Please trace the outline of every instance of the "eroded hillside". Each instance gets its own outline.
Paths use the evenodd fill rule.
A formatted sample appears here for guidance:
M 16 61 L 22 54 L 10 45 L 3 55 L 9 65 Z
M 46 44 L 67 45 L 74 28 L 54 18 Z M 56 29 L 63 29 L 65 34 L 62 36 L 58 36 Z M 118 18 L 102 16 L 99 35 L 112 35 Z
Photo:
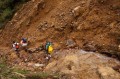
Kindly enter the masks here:
M 64 74 L 58 79 L 111 79 L 116 78 L 114 79 L 119 79 L 120 65 L 119 61 L 99 54 L 97 53 L 107 53 L 107 55 L 114 57 L 120 58 L 120 50 L 118 47 L 120 39 L 120 1 L 118 0 L 32 0 L 23 5 L 23 6 L 19 11 L 15 13 L 12 20 L 7 23 L 5 27 L 1 32 L 0 30 L 0 46 L 1 44 L 0 51 L 0 56 L 5 58 L 6 59 L 8 64 L 13 67 L 18 66 L 21 68 L 33 71 L 39 70 L 40 71 Z M 26 52 L 22 50 L 20 50 L 20 57 L 18 58 L 15 53 L 11 48 L 12 41 L 15 40 L 19 42 L 22 37 L 24 37 L 28 38 L 30 44 L 29 44 L 28 48 L 35 49 L 42 44 L 46 44 L 44 43 L 48 40 L 52 42 L 53 42 L 54 49 L 55 49 L 51 59 L 48 63 L 46 63 L 44 51 L 39 51 L 31 53 Z M 89 51 L 94 51 L 92 52 L 87 52 L 80 49 L 83 49 Z M 7 48 L 4 47 L 9 47 Z
M 46 67 L 44 70 L 45 71 L 53 73 L 58 73 L 58 72 L 62 74 L 63 74 L 62 79 L 118 79 L 120 78 L 120 74 L 114 70 L 115 67 L 120 64 L 119 61 L 117 61 L 111 58 L 97 54 L 93 52 L 88 52 L 81 50 L 74 49 L 70 49 L 68 50 L 60 51 L 56 52 L 55 59 L 56 57 L 56 60 L 52 60 Z
M 14 16 L 12 20 L 8 23 L 6 25 L 5 29 L 1 32 L 0 37 L 1 35 L 1 45 L 5 45 L 10 46 L 12 41 L 15 40 L 19 41 L 21 37 L 27 37 L 31 43 L 30 47 L 37 46 L 38 46 L 38 44 L 42 43 L 47 40 L 52 40 L 50 41 L 54 42 L 55 46 L 60 48 L 64 48 L 68 39 L 71 39 L 75 41 L 77 45 L 75 46 L 78 46 L 87 50 L 105 52 L 118 53 L 119 50 L 118 50 L 120 32 L 119 33 L 120 27 L 119 29 L 120 21 L 120 12 L 119 14 L 120 8 L 120 1 L 118 0 L 32 0 L 28 2 L 14 15 Z
M 79 49 L 68 49 L 64 50 L 56 51 L 52 54 L 52 57 L 49 62 L 46 62 L 44 56 L 45 53 L 41 51 L 42 52 L 30 53 L 32 54 L 22 51 L 21 50 L 20 55 L 19 59 L 13 51 L 7 53 L 0 51 L 1 60 L 4 55 L 5 57 L 3 58 L 5 58 L 9 66 L 7 67 L 11 68 L 9 70 L 14 68 L 14 71 L 12 70 L 8 72 L 8 70 L 5 72 L 6 69 L 2 69 L 5 67 L 2 68 L 2 65 L 0 65 L 1 70 L 3 70 L 4 70 L 4 73 L 3 72 L 0 72 L 1 78 L 5 79 L 4 78 L 8 77 L 10 77 L 6 79 L 10 79 L 12 77 L 8 75 L 10 74 L 11 75 L 15 74 L 13 75 L 18 77 L 16 79 L 120 79 L 120 61 L 116 60 L 116 59 L 104 56 L 96 52 L 87 52 L 83 50 Z M 7 74 L 5 77 L 4 77 L 3 73 L 4 74 Z M 16 71 L 16 69 L 19 69 L 19 71 Z M 42 71 L 45 74 L 41 74 Z M 30 72 L 31 70 L 31 73 L 28 73 L 28 71 Z M 21 73 L 21 71 L 23 72 L 25 73 Z M 27 71 L 27 73 L 24 72 Z M 18 73 L 16 74 L 13 73 Z M 19 77 L 20 75 L 20 78 Z

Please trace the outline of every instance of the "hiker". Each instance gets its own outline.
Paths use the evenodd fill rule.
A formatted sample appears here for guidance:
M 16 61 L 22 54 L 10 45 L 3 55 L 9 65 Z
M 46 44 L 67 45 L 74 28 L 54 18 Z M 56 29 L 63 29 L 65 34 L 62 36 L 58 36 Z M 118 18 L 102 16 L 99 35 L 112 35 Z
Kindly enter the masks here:
M 22 49 L 26 51 L 27 53 L 27 50 L 28 42 L 26 38 L 22 38 L 20 42 Z
M 51 42 L 46 42 L 45 48 L 47 57 L 45 58 L 48 60 L 50 60 L 51 56 L 51 55 L 53 52 L 53 47 Z
M 14 41 L 13 42 L 12 46 L 13 48 L 16 52 L 16 53 L 18 56 L 19 58 L 19 43 L 18 43 Z

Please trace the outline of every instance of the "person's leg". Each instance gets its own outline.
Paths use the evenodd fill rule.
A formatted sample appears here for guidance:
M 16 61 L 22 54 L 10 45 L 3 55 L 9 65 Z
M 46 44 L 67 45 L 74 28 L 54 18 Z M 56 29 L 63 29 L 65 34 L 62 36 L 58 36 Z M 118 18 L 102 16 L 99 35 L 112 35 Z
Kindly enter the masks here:
M 46 54 L 48 55 L 48 50 L 46 50 Z
M 48 54 L 47 56 L 48 58 L 48 62 L 50 60 L 51 56 L 51 54 Z
M 24 48 L 25 52 L 28 52 L 28 49 L 26 45 Z
M 19 58 L 20 56 L 19 49 L 16 49 L 16 54 Z

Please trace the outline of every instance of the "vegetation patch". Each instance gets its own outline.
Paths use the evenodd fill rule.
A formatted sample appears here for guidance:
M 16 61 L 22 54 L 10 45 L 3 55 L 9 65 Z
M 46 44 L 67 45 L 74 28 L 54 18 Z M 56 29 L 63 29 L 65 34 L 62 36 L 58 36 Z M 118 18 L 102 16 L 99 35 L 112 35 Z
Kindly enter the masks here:
M 50 78 L 55 79 L 59 79 L 60 76 L 58 76 L 60 75 L 56 73 L 54 74 L 49 73 L 40 71 L 39 72 L 35 72 L 28 70 L 23 69 L 21 68 L 11 67 L 11 66 L 7 64 L 6 60 L 3 56 L 1 59 L 0 57 L 0 79 L 43 79 Z
M 19 9 L 22 4 L 30 0 L 0 0 L 0 28 L 3 28 L 4 24 L 6 24 L 6 22 L 8 22 L 12 17 L 15 12 Z

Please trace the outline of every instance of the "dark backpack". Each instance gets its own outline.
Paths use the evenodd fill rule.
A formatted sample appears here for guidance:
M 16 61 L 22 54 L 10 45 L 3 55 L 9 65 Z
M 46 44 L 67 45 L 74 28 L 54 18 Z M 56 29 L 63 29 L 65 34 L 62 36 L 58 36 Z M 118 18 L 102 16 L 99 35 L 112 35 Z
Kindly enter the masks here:
M 21 40 L 24 42 L 22 43 L 27 43 L 27 39 L 25 38 Z

